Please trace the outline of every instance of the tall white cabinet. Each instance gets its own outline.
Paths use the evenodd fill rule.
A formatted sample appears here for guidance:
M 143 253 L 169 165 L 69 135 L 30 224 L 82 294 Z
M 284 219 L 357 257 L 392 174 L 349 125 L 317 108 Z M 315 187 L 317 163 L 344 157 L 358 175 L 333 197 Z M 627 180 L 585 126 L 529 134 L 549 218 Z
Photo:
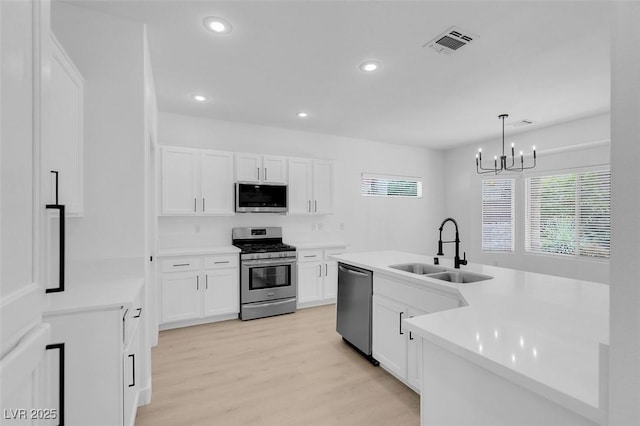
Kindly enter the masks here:
M 291 157 L 289 160 L 289 214 L 294 215 L 320 215 L 333 213 L 334 169 L 334 165 L 332 161 L 328 160 L 317 160 L 305 158 L 295 158 Z
M 45 201 L 50 204 L 55 203 L 55 176 L 49 171 L 58 171 L 58 187 L 59 203 L 65 205 L 66 216 L 82 216 L 84 203 L 83 190 L 83 170 L 84 166 L 83 151 L 84 138 L 83 131 L 83 115 L 84 79 L 55 36 L 51 33 L 51 42 L 52 52 L 50 64 L 50 93 L 52 104 L 45 119 L 46 137 L 42 146 L 43 171 L 46 175 Z
M 165 146 L 162 150 L 161 179 L 162 179 L 161 214 L 166 215 L 196 216 L 201 215 L 234 215 L 233 196 L 233 153 L 224 151 L 206 150 Z

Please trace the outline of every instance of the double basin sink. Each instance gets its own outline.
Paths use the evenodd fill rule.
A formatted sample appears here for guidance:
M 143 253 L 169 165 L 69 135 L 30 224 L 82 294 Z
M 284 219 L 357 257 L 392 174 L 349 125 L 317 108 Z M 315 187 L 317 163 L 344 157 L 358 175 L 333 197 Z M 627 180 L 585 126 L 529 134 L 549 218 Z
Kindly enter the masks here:
M 444 281 L 455 283 L 470 283 L 492 279 L 494 277 L 465 271 L 453 270 L 435 265 L 420 263 L 409 263 L 407 264 L 390 265 L 389 267 L 395 269 Z

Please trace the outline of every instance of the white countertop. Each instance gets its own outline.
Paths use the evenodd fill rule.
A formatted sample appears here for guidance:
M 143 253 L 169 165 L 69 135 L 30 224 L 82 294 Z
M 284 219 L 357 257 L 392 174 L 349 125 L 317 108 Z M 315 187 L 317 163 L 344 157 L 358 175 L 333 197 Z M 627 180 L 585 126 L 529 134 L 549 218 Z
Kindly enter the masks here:
M 599 408 L 599 343 L 608 344 L 609 322 L 609 286 L 602 284 L 471 263 L 461 266 L 462 270 L 493 276 L 492 280 L 463 284 L 450 283 L 390 268 L 389 265 L 419 262 L 433 265 L 433 257 L 393 251 L 350 253 L 333 256 L 338 261 L 371 270 L 376 273 L 417 285 L 457 292 L 467 306 L 404 320 L 409 329 L 423 338 L 556 402 L 594 421 L 601 421 L 603 413 Z M 452 268 L 451 260 L 441 259 L 441 266 Z
M 339 241 L 329 241 L 317 242 L 305 241 L 291 242 L 287 241 L 287 243 L 295 247 L 299 250 L 308 249 L 319 249 L 339 247 L 345 247 L 349 245 L 345 242 Z
M 125 306 L 133 303 L 144 283 L 144 278 L 127 278 L 125 279 L 109 280 L 88 282 L 72 286 L 63 292 L 47 294 L 43 315 L 46 317 L 93 310 L 102 310 L 119 309 Z
M 238 253 L 241 251 L 237 247 L 230 245 L 226 246 L 218 246 L 194 248 L 170 248 L 159 249 L 157 253 L 157 257 L 172 257 L 176 256 L 197 255 L 228 254 Z

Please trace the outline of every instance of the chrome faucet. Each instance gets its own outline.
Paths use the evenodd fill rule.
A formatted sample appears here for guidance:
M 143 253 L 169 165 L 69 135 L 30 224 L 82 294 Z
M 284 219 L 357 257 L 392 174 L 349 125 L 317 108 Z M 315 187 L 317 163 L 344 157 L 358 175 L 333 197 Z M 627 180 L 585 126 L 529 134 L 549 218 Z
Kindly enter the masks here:
M 437 256 L 443 256 L 443 243 L 455 243 L 455 247 L 454 268 L 460 269 L 460 265 L 467 265 L 466 255 L 465 251 L 463 255 L 463 259 L 460 259 L 459 254 L 459 250 L 460 242 L 457 222 L 452 218 L 446 218 L 442 223 L 439 228 L 439 232 L 438 251 Z M 442 233 L 444 226 L 448 221 L 454 222 L 455 230 L 455 241 L 442 241 Z

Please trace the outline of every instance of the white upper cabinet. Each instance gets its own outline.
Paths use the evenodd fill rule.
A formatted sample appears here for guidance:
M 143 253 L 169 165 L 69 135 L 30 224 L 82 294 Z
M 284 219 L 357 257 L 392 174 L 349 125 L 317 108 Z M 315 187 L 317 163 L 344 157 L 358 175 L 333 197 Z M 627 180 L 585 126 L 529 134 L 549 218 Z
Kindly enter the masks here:
M 289 196 L 289 214 L 300 214 L 305 215 L 316 214 L 333 214 L 333 162 L 325 160 L 314 160 L 302 158 L 289 158 L 289 182 L 288 186 Z
M 58 171 L 58 185 L 59 204 L 65 205 L 66 216 L 83 216 L 83 87 L 84 81 L 80 73 L 53 34 L 51 34 L 52 46 L 50 91 L 51 103 L 50 114 L 45 118 L 47 129 L 43 139 L 42 150 L 43 164 L 46 181 L 45 199 L 48 205 L 55 203 L 55 176 L 49 171 Z
M 200 174 L 202 210 L 203 214 L 221 215 L 233 214 L 234 210 L 233 199 L 234 184 L 233 179 L 233 153 L 229 152 L 213 151 L 201 151 L 200 164 Z
M 162 214 L 167 215 L 234 215 L 233 198 L 233 153 L 229 152 L 173 147 L 163 147 L 162 154 Z
M 287 183 L 287 157 L 242 153 L 236 153 L 236 181 L 243 182 L 264 183 L 283 184 Z
M 313 210 L 315 214 L 331 214 L 333 211 L 333 162 L 329 161 L 313 160 L 313 187 L 314 203 Z
M 312 210 L 312 169 L 312 160 L 300 158 L 289 158 L 288 211 L 289 214 L 311 214 Z
M 199 153 L 195 149 L 170 147 L 163 147 L 162 154 L 162 213 L 169 215 L 193 215 L 197 214 L 197 201 L 198 195 L 197 180 L 197 170 Z

